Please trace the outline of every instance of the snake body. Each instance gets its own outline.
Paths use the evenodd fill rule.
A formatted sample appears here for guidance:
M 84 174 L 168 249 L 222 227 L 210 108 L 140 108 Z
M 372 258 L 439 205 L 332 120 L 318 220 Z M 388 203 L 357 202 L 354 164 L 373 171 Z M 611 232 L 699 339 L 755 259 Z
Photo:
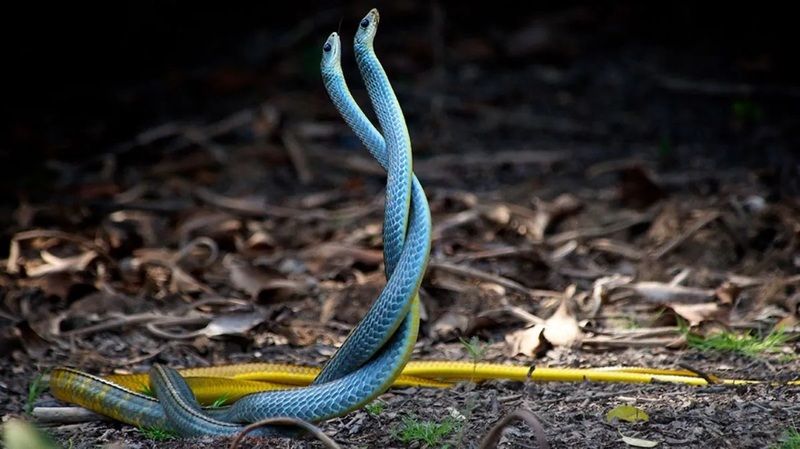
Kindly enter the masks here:
M 272 417 L 291 417 L 311 421 L 318 421 L 341 415 L 362 406 L 387 389 L 396 379 L 409 359 L 417 336 L 419 321 L 419 304 L 418 291 L 430 251 L 431 223 L 427 200 L 420 184 L 412 174 L 410 140 L 401 109 L 372 45 L 379 19 L 377 11 L 372 9 L 360 23 L 355 40 L 355 49 L 360 70 L 386 139 L 383 138 L 358 107 L 347 89 L 340 67 L 340 46 L 337 34 L 330 35 L 323 48 L 322 72 L 329 94 L 345 120 L 387 171 L 386 203 L 384 225 L 384 249 L 387 284 L 368 312 L 325 366 L 311 385 L 305 388 L 258 392 L 244 396 L 227 408 L 212 410 L 203 409 L 180 373 L 166 366 L 154 365 L 150 372 L 150 384 L 159 402 L 106 380 L 76 370 L 58 369 L 51 374 L 50 387 L 56 397 L 136 425 L 167 428 L 183 436 L 212 435 L 228 435 L 241 431 L 246 424 Z M 275 434 L 277 430 L 266 428 L 261 434 Z

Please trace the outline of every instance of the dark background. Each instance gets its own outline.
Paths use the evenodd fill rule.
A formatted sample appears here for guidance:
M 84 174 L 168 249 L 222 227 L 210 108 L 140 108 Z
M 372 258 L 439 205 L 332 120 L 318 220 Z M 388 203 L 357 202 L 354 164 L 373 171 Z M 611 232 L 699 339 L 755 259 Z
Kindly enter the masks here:
M 459 150 L 464 139 L 490 150 L 521 142 L 531 147 L 588 144 L 598 155 L 589 159 L 635 156 L 655 157 L 667 165 L 696 164 L 695 156 L 703 155 L 702 167 L 741 165 L 760 170 L 784 193 L 796 194 L 800 85 L 796 18 L 786 10 L 762 4 L 738 6 L 688 2 L 540 2 L 528 7 L 495 2 L 477 5 L 444 1 L 427 5 L 422 2 L 381 3 L 382 20 L 378 48 L 406 110 L 419 158 Z M 340 28 L 346 46 L 359 19 L 373 4 L 366 2 L 327 2 L 291 1 L 205 6 L 175 2 L 104 5 L 32 5 L 6 16 L 3 95 L 0 149 L 0 184 L 3 202 L 12 206 L 20 196 L 46 196 L 54 188 L 51 162 L 85 163 L 127 141 L 143 130 L 172 120 L 206 122 L 298 91 L 319 99 L 306 118 L 336 118 L 324 95 L 318 73 L 319 46 L 330 31 Z M 468 134 L 477 119 L 451 112 L 437 113 L 424 100 L 432 91 L 465 103 L 487 104 L 502 109 L 524 105 L 538 117 L 565 118 L 578 127 L 500 125 L 489 132 Z M 705 90 L 665 88 L 661 76 L 705 84 Z M 127 164 L 156 163 L 159 150 L 151 148 L 123 161 Z M 444 117 L 451 122 L 448 133 L 434 130 L 431 140 L 424 133 Z M 351 85 L 358 85 L 352 63 L 343 54 Z

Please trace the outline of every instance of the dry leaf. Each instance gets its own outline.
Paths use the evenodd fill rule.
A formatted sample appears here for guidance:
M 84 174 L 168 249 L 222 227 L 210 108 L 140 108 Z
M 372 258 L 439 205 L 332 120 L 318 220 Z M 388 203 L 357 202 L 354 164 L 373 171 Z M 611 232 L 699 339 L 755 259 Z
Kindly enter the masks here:
M 213 290 L 198 280 L 186 271 L 174 264 L 171 267 L 171 273 L 169 289 L 172 293 L 181 292 L 191 293 L 196 292 L 202 292 L 210 294 L 214 294 Z
M 727 307 L 723 307 L 715 303 L 682 304 L 678 303 L 672 303 L 667 305 L 674 313 L 688 322 L 690 326 L 694 326 L 699 325 L 702 321 L 714 320 L 727 323 L 730 309 Z
M 622 441 L 630 446 L 645 448 L 651 448 L 656 446 L 660 443 L 656 441 L 642 439 L 638 438 L 630 437 L 620 434 Z
M 505 339 L 510 348 L 510 355 L 514 356 L 518 354 L 535 357 L 544 352 L 549 346 L 547 342 L 543 337 L 544 325 L 538 324 L 532 327 L 516 331 L 506 335 Z
M 715 298 L 715 291 L 710 289 L 704 289 L 673 285 L 657 282 L 638 282 L 627 286 L 646 299 L 657 303 L 680 302 L 702 302 L 713 301 Z
M 545 320 L 543 334 L 544 338 L 555 346 L 563 346 L 570 347 L 580 342 L 581 336 L 581 332 L 580 327 L 575 315 L 573 295 L 575 289 L 572 285 L 567 291 L 559 306 L 552 316 Z
M 649 415 L 644 411 L 632 405 L 619 405 L 608 412 L 605 417 L 606 422 L 610 423 L 615 419 L 632 423 L 639 422 L 647 422 L 649 419 Z
M 277 274 L 273 274 L 264 269 L 253 266 L 247 261 L 229 253 L 223 260 L 223 264 L 229 271 L 230 280 L 235 287 L 248 293 L 251 297 L 256 298 L 264 291 L 277 290 L 287 290 L 291 292 L 304 292 L 308 290 L 308 285 L 303 282 L 284 278 Z
M 47 350 L 51 347 L 51 343 L 46 340 L 32 327 L 30 323 L 26 320 L 16 324 L 21 345 L 29 356 L 38 359 L 42 358 Z
M 537 324 L 532 327 L 514 332 L 506 336 L 506 342 L 510 345 L 511 355 L 523 354 L 529 356 L 537 356 L 552 346 L 565 346 L 570 347 L 575 345 L 581 341 L 582 333 L 574 311 L 575 302 L 573 298 L 575 290 L 575 286 L 569 286 L 559 306 L 552 316 L 547 319 L 541 324 Z
M 253 328 L 266 320 L 266 313 L 264 309 L 257 307 L 255 311 L 249 312 L 235 313 L 218 316 L 212 319 L 199 333 L 208 337 L 213 337 L 223 335 L 244 335 Z
M 43 250 L 40 255 L 44 264 L 28 268 L 25 273 L 30 277 L 34 277 L 63 272 L 77 272 L 85 270 L 90 263 L 98 256 L 94 251 L 87 251 L 79 255 L 64 258 L 60 258 L 47 251 Z

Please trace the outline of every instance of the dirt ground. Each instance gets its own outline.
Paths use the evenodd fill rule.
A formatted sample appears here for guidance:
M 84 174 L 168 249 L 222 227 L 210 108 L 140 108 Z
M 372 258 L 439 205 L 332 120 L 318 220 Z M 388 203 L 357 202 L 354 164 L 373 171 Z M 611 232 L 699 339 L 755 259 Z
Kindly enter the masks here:
M 402 443 L 397 435 L 405 417 L 436 422 L 463 415 L 462 427 L 444 440 L 451 447 L 474 448 L 497 420 L 520 407 L 537 414 L 551 448 L 627 447 L 620 435 L 655 441 L 663 448 L 765 448 L 777 444 L 783 432 L 800 426 L 800 387 L 781 384 L 799 378 L 800 193 L 800 86 L 785 80 L 781 56 L 766 45 L 734 46 L 712 29 L 695 43 L 647 31 L 652 16 L 629 4 L 607 12 L 583 5 L 526 12 L 493 26 L 457 6 L 435 3 L 431 9 L 401 6 L 383 8 L 377 46 L 407 116 L 414 149 L 414 168 L 430 199 L 434 228 L 431 263 L 422 287 L 424 319 L 414 359 L 471 360 L 459 337 L 476 337 L 487 346 L 480 360 L 553 367 L 635 366 L 694 370 L 707 376 L 768 381 L 748 386 L 513 382 L 462 383 L 452 389 L 394 389 L 381 396 L 381 413 L 360 410 L 321 424 L 322 430 L 346 448 L 427 447 L 420 443 Z M 121 81 L 101 88 L 119 95 L 101 108 L 89 98 L 85 112 L 51 111 L 46 123 L 21 112 L 12 146 L 46 149 L 22 164 L 14 192 L 1 206 L 0 335 L 0 409 L 5 419 L 25 416 L 30 380 L 51 367 L 68 364 L 95 373 L 144 371 L 155 362 L 184 367 L 259 360 L 321 365 L 383 287 L 381 240 L 383 175 L 336 115 L 315 73 L 320 42 L 340 20 L 345 42 L 363 12 L 355 5 L 315 16 L 312 26 L 245 30 L 225 41 L 226 48 L 243 51 L 259 42 L 268 55 L 237 64 L 221 57 L 183 63 L 147 81 Z M 65 447 L 201 448 L 227 446 L 228 439 L 157 440 L 130 426 L 105 421 L 46 425 L 46 431 Z M 704 338 L 722 330 L 767 335 L 781 323 L 788 341 L 754 355 L 688 347 L 681 326 Z M 500 448 L 538 448 L 532 429 L 514 423 L 501 438 Z M 645 423 L 606 422 L 605 414 L 620 404 L 632 404 L 650 415 Z M 248 440 L 241 447 L 324 447 L 307 439 Z M 361 105 L 367 104 L 350 52 L 344 52 L 346 74 Z M 684 24 L 691 32 L 709 27 L 707 10 Z M 563 320 L 545 322 L 545 333 L 532 334 L 531 326 L 559 311 Z M 44 393 L 36 405 L 62 405 Z

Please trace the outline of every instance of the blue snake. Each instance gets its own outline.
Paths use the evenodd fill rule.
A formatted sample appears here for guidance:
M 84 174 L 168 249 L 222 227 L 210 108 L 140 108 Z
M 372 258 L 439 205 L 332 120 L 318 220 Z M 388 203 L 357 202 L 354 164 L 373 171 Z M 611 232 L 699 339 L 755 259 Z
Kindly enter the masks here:
M 254 393 L 243 397 L 225 409 L 203 409 L 178 371 L 162 365 L 154 365 L 150 372 L 150 382 L 158 401 L 98 377 L 68 368 L 57 369 L 51 375 L 50 386 L 55 396 L 140 427 L 156 427 L 168 429 L 182 436 L 229 435 L 240 432 L 246 424 L 272 417 L 292 417 L 314 422 L 340 416 L 364 405 L 385 391 L 398 376 L 409 359 L 417 337 L 419 322 L 419 287 L 426 268 L 430 250 L 431 219 L 426 196 L 412 170 L 410 138 L 401 109 L 387 76 L 375 54 L 373 45 L 380 14 L 373 8 L 360 23 L 354 41 L 356 60 L 383 133 L 377 130 L 356 103 L 345 82 L 341 67 L 341 44 L 337 33 L 330 34 L 323 47 L 321 70 L 324 84 L 333 103 L 349 126 L 387 173 L 386 202 L 384 224 L 384 253 L 387 284 L 360 323 L 354 328 L 311 385 L 305 388 Z M 275 427 L 260 430 L 260 435 L 276 435 L 284 433 Z

